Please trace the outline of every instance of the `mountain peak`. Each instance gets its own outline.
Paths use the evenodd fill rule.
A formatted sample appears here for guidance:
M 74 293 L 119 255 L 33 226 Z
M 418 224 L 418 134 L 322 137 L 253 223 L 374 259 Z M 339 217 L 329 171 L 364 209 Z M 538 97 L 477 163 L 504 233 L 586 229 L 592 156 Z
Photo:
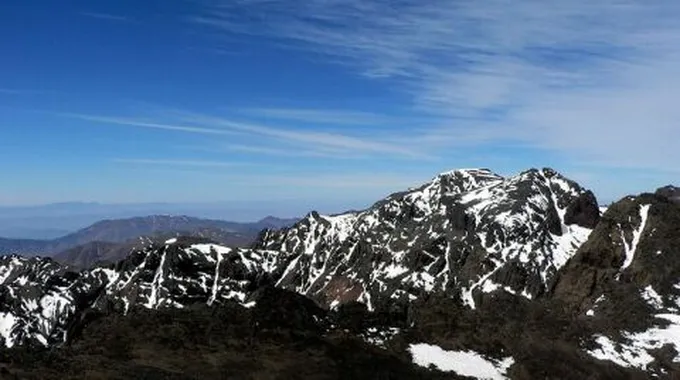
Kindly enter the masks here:
M 520 172 L 517 176 L 539 175 L 548 178 L 557 177 L 561 177 L 565 178 L 565 176 L 558 171 L 550 167 L 546 167 L 540 168 L 533 167 Z
M 454 193 L 462 193 L 484 186 L 502 181 L 503 177 L 485 168 L 469 168 L 465 169 L 457 169 L 445 172 L 439 174 L 429 182 L 414 190 L 416 191 L 433 193 L 438 193 L 444 195 Z
M 440 173 L 436 176 L 434 180 L 440 180 L 443 178 L 456 178 L 462 180 L 466 180 L 476 184 L 478 181 L 497 180 L 504 178 L 487 168 L 463 168 L 461 169 L 456 169 Z
M 673 201 L 677 201 L 680 202 L 680 187 L 679 187 L 672 185 L 667 185 L 656 190 L 656 194 L 667 198 Z
M 454 169 L 440 173 L 438 176 L 464 175 L 496 175 L 488 168 L 457 168 L 459 169 Z

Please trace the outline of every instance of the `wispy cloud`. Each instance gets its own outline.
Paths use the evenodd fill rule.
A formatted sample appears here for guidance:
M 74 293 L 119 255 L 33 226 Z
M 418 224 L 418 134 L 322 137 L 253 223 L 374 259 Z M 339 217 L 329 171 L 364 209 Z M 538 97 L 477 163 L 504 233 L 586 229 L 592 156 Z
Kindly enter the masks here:
M 611 165 L 640 165 L 647 168 L 673 167 L 680 159 L 676 141 L 680 141 L 680 108 L 675 104 L 680 95 L 680 6 L 678 1 L 643 2 L 635 0 L 514 1 L 494 0 L 484 2 L 439 0 L 394 2 L 389 0 L 312 0 L 301 2 L 278 0 L 226 0 L 213 2 L 193 21 L 231 33 L 260 35 L 299 48 L 308 49 L 348 65 L 367 77 L 389 78 L 412 97 L 414 110 L 450 118 L 446 130 L 449 143 L 461 139 L 479 143 L 478 136 L 493 136 L 493 140 L 516 141 Z
M 410 158 L 427 158 L 427 155 L 406 146 L 388 143 L 376 139 L 362 138 L 336 133 L 287 129 L 283 128 L 276 128 L 264 125 L 238 122 L 228 119 L 191 113 L 187 113 L 184 119 L 191 122 L 233 130 L 301 144 L 309 144 L 313 147 L 317 147 L 354 152 L 379 153 L 395 155 Z
M 349 157 L 361 154 L 388 154 L 394 157 L 413 159 L 427 159 L 432 157 L 418 150 L 411 148 L 406 144 L 386 142 L 372 137 L 359 137 L 336 133 L 283 128 L 251 123 L 245 123 L 229 119 L 182 111 L 175 111 L 175 115 L 179 121 L 178 123 L 162 123 L 136 119 L 80 114 L 64 113 L 60 115 L 86 121 L 135 127 L 192 133 L 211 135 L 237 135 L 271 139 L 286 143 L 290 152 L 300 151 L 300 147 L 304 147 L 306 151 L 322 152 L 328 155 L 333 154 L 337 157 Z M 268 152 L 275 153 L 275 149 L 260 148 L 260 153 Z M 250 148 L 239 147 L 243 151 L 249 149 L 255 153 L 251 143 Z M 283 154 L 281 150 L 276 153 Z
M 124 16 L 106 13 L 100 12 L 80 12 L 79 14 L 83 16 L 104 20 L 119 22 L 131 22 L 132 20 L 131 18 Z
M 128 158 L 118 158 L 113 160 L 113 162 L 119 163 L 141 165 L 175 166 L 184 167 L 234 167 L 243 166 L 244 163 L 231 162 L 213 161 L 191 160 L 160 159 L 150 159 Z
M 212 135 L 232 135 L 236 134 L 232 131 L 221 129 L 217 129 L 194 126 L 160 123 L 127 118 L 112 117 L 92 115 L 67 113 L 63 113 L 59 115 L 92 122 L 128 126 L 144 128 L 165 130 Z
M 211 143 L 200 145 L 181 145 L 176 147 L 183 150 L 196 151 L 214 154 L 237 153 L 242 153 L 246 155 L 259 157 L 268 156 L 286 158 L 305 158 L 340 159 L 344 160 L 349 159 L 364 159 L 369 157 L 363 155 L 351 154 L 345 151 L 337 150 L 321 150 L 312 148 L 310 149 L 298 146 L 284 144 L 272 145 L 262 145 L 254 142 L 232 143 L 223 144 L 218 142 L 212 141 Z
M 310 123 L 333 124 L 362 125 L 371 125 L 382 124 L 395 121 L 395 119 L 387 116 L 374 113 L 344 110 L 311 109 L 289 108 L 251 108 L 241 110 L 242 112 L 250 115 L 259 116 L 283 120 L 301 121 Z
M 251 145 L 231 144 L 224 147 L 227 151 L 250 153 L 261 155 L 277 156 L 284 157 L 306 157 L 329 158 L 357 159 L 366 157 L 354 154 L 355 155 L 348 154 L 344 151 L 336 151 L 306 150 L 295 147 L 279 148 L 264 146 Z

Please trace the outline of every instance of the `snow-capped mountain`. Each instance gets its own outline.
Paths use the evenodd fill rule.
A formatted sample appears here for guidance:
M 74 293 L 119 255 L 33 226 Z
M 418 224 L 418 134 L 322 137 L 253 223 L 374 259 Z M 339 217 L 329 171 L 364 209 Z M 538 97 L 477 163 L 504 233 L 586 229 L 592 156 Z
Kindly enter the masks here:
M 281 252 L 294 258 L 277 285 L 312 297 L 329 306 L 356 300 L 366 303 L 371 308 L 378 302 L 409 301 L 436 290 L 459 294 L 468 306 L 475 308 L 475 297 L 500 288 L 531 299 L 546 291 L 557 270 L 564 265 L 586 239 L 599 218 L 599 212 L 594 195 L 550 169 L 530 170 L 513 177 L 504 178 L 485 169 L 470 169 L 440 174 L 429 183 L 410 191 L 394 194 L 363 211 L 331 216 L 312 213 L 288 230 L 264 232 L 256 247 Z

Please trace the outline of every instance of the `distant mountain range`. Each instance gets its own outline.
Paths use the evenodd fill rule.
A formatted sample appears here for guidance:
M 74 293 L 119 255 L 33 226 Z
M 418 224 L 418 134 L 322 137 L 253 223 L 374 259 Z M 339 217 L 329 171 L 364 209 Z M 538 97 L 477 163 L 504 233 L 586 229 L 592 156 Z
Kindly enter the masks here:
M 230 246 L 245 246 L 254 241 L 260 231 L 270 228 L 276 229 L 293 224 L 297 219 L 281 219 L 270 216 L 254 223 L 242 223 L 217 220 L 203 219 L 185 216 L 154 215 L 142 217 L 101 221 L 78 231 L 55 239 L 45 240 L 0 238 L 0 254 L 20 254 L 26 256 L 54 256 L 68 263 L 83 266 L 102 260 L 120 260 L 122 251 L 154 238 L 160 239 L 181 235 L 188 235 L 202 237 Z
M 117 204 L 74 202 L 27 206 L 0 206 L 0 237 L 18 239 L 55 239 L 84 228 L 102 220 L 116 220 L 148 215 L 189 215 L 200 219 L 223 220 L 245 223 L 260 219 L 264 215 L 300 215 L 305 211 L 314 207 L 321 207 L 325 210 L 343 210 L 350 206 L 331 202 L 316 202 L 310 199 L 285 201 L 263 200 L 244 202 L 159 203 Z

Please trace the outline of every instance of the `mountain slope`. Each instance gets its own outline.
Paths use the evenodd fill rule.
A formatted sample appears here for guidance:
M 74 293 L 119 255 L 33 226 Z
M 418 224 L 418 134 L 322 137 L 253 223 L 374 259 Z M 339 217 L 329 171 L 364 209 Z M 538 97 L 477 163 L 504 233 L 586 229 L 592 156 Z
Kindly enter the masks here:
M 609 208 L 590 238 L 565 268 L 555 285 L 554 296 L 572 306 L 573 311 L 597 326 L 597 333 L 588 338 L 588 352 L 595 357 L 612 361 L 622 366 L 636 368 L 660 374 L 680 372 L 680 204 L 663 195 L 644 194 L 636 197 L 626 197 Z

